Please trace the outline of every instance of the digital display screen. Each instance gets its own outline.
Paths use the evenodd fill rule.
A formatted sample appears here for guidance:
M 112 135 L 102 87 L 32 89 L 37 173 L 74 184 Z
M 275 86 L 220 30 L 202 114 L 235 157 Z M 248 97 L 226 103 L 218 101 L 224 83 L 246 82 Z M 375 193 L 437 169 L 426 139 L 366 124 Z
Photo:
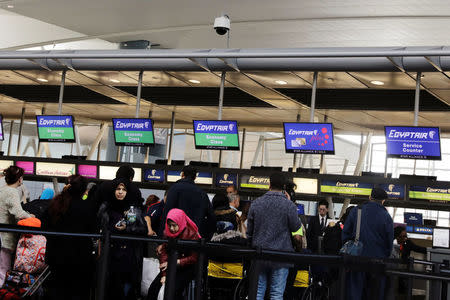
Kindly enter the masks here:
M 66 177 L 68 177 L 75 174 L 75 164 L 56 163 L 44 162 L 36 162 L 36 175 L 45 176 Z
M 379 187 L 386 191 L 387 195 L 388 195 L 388 199 L 396 199 L 401 200 L 405 199 L 405 185 L 399 184 L 387 183 L 385 184 L 381 184 L 377 187 Z
M 441 159 L 440 138 L 440 132 L 438 127 L 401 127 L 385 126 L 385 131 L 387 154 L 388 157 L 412 159 L 420 159 L 439 160 Z
M 195 144 L 196 149 L 230 150 L 239 150 L 239 135 L 238 130 L 237 121 L 227 121 L 219 120 L 221 121 L 212 120 L 208 121 L 200 120 L 194 120 L 193 123 L 194 134 Z
M 270 186 L 270 177 L 268 176 L 252 175 L 241 175 L 240 178 L 240 187 L 242 188 L 255 189 L 259 189 L 268 190 Z
M 165 171 L 161 169 L 146 169 L 144 172 L 144 181 L 147 182 L 164 182 L 165 178 Z
M 227 173 L 216 173 L 215 182 L 216 186 L 219 187 L 227 187 L 232 185 L 237 186 L 237 174 Z
M 99 179 L 104 180 L 111 180 L 115 179 L 116 175 L 116 173 L 119 168 L 118 166 L 99 166 Z M 140 168 L 132 168 L 135 172 L 133 179 L 133 182 L 141 182 L 142 173 L 142 169 Z
M 23 169 L 24 169 L 24 174 L 29 175 L 34 175 L 34 162 L 30 161 L 17 161 L 15 162 L 16 166 L 17 166 Z
M 284 133 L 286 153 L 297 153 L 320 154 L 335 154 L 334 145 L 333 127 L 331 123 L 288 123 L 284 122 Z
M 0 160 L 0 173 L 4 171 L 6 169 L 12 165 L 13 165 L 13 161 L 11 160 Z
M 195 183 L 200 184 L 208 184 L 208 185 L 212 184 L 213 177 L 211 172 L 197 172 L 196 176 Z
M 373 187 L 373 183 L 353 182 L 336 181 L 328 180 L 321 180 L 321 193 L 337 194 L 344 195 L 349 195 L 370 196 Z
M 446 187 L 439 188 L 439 187 L 417 186 L 410 186 L 409 191 L 409 198 L 412 199 L 428 200 L 434 202 L 432 201 L 441 202 L 446 202 L 450 201 L 450 188 Z
M 74 123 L 73 116 L 69 115 L 41 115 L 36 117 L 37 121 L 38 137 L 41 142 L 68 142 L 72 143 L 75 142 Z
M 3 127 L 3 117 L 0 113 L 0 141 L 3 141 L 4 140 Z
M 296 186 L 295 192 L 298 193 L 311 194 L 315 194 L 315 196 L 318 192 L 318 180 L 313 178 L 293 178 L 293 182 Z
M 97 178 L 97 165 L 78 165 L 78 174 L 83 176 L 87 178 Z
M 154 139 L 153 124 L 152 119 L 144 118 L 133 118 L 125 119 L 113 118 L 113 124 L 115 140 L 115 145 L 126 146 L 146 146 L 155 144 Z

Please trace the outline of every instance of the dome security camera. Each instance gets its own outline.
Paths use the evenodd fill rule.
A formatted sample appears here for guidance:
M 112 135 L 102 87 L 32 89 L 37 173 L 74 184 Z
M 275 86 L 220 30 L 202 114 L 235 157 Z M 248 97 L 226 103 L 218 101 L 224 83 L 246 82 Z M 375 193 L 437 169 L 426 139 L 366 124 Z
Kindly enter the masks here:
M 228 16 L 227 15 L 223 15 L 223 16 L 215 18 L 214 25 L 214 29 L 215 29 L 217 34 L 220 35 L 225 35 L 230 29 L 230 20 Z

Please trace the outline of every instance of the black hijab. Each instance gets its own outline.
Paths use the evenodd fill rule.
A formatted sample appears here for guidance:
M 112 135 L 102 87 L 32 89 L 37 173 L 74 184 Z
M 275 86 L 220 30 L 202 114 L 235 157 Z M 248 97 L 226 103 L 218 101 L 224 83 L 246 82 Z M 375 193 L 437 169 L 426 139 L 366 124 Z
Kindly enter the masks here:
M 112 188 L 110 198 L 109 196 L 110 202 L 110 207 L 111 209 L 116 211 L 122 213 L 126 210 L 132 205 L 133 205 L 130 200 L 129 193 L 129 182 L 127 179 L 121 178 L 117 178 L 112 181 Z M 122 200 L 118 200 L 115 195 L 115 192 L 117 188 L 120 184 L 123 184 L 127 192 L 126 197 Z

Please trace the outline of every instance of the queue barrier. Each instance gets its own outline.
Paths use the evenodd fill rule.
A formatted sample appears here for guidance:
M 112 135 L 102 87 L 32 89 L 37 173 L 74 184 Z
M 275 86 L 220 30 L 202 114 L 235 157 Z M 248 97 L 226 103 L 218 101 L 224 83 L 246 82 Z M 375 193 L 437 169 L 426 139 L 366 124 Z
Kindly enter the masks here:
M 404 277 L 408 279 L 408 290 L 407 299 L 412 299 L 412 279 L 424 279 L 440 282 L 450 282 L 450 269 L 448 264 L 422 261 L 415 261 L 432 267 L 431 273 L 413 271 L 414 259 L 410 259 L 407 265 L 403 264 L 398 260 L 392 259 L 377 259 L 364 257 L 331 255 L 304 254 L 289 252 L 266 250 L 233 245 L 207 242 L 203 239 L 199 241 L 178 240 L 115 234 L 105 231 L 101 234 L 95 233 L 78 233 L 47 231 L 37 228 L 12 225 L 0 224 L 0 232 L 39 234 L 49 236 L 82 237 L 102 240 L 102 246 L 97 275 L 96 300 L 105 300 L 105 293 L 106 277 L 108 266 L 109 251 L 111 239 L 116 240 L 124 240 L 159 243 L 168 243 L 169 256 L 166 285 L 164 293 L 164 300 L 174 300 L 175 290 L 172 286 L 175 281 L 178 251 L 183 250 L 194 250 L 199 252 L 198 261 L 196 265 L 196 283 L 204 282 L 205 269 L 207 261 L 207 255 L 217 255 L 235 258 L 243 258 L 253 261 L 248 277 L 249 281 L 248 300 L 256 299 L 259 266 L 258 261 L 263 260 L 268 260 L 280 262 L 311 265 L 325 265 L 333 267 L 339 267 L 339 286 L 338 299 L 345 299 L 345 275 L 347 271 L 354 271 L 375 272 L 383 275 Z M 196 284 L 195 299 L 203 299 L 204 291 L 201 284 Z

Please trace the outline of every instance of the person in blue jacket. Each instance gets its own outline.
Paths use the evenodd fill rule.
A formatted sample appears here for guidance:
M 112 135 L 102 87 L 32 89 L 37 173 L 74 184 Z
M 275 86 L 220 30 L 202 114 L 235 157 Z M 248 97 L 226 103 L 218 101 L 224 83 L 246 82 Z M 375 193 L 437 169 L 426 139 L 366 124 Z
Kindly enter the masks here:
M 360 233 L 360 240 L 363 245 L 361 256 L 376 258 L 388 258 L 391 253 L 393 245 L 392 241 L 394 232 L 393 225 L 393 221 L 383 204 L 387 198 L 387 194 L 383 189 L 375 187 L 371 191 L 370 201 L 362 205 Z M 384 299 L 385 278 L 378 274 L 366 272 L 350 272 L 347 276 L 347 299 Z M 357 215 L 358 209 L 352 209 L 344 225 L 342 236 L 343 243 L 356 237 Z

